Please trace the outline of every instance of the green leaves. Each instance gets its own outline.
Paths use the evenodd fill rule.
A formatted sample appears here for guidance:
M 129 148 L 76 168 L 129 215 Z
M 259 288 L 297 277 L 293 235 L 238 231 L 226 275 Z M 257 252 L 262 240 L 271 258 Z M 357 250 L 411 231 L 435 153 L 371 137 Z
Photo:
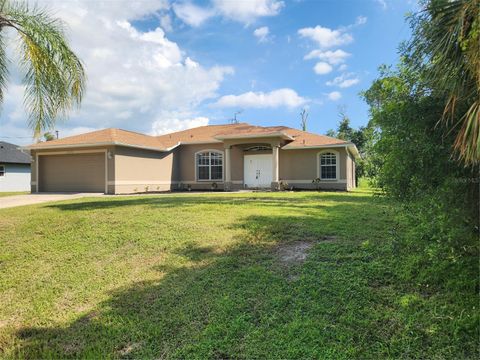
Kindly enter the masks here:
M 18 52 L 20 56 L 20 65 L 24 72 L 24 77 L 23 81 L 26 87 L 24 102 L 26 108 L 29 113 L 29 125 L 32 129 L 35 137 L 39 137 L 43 131 L 51 129 L 57 120 L 65 118 L 72 108 L 80 105 L 85 88 L 86 76 L 81 61 L 68 46 L 64 33 L 62 21 L 51 17 L 48 12 L 37 7 L 32 8 L 25 4 L 5 2 L 0 11 L 0 27 L 10 27 L 16 30 L 19 38 Z M 5 82 L 3 74 L 6 74 L 6 60 L 1 51 L 4 51 L 4 45 L 0 43 L 3 50 L 0 50 L 0 86 Z
M 441 119 L 450 131 L 456 133 L 456 137 L 453 147 L 458 157 L 467 165 L 479 164 L 480 158 L 480 7 L 480 0 L 431 0 L 425 5 L 425 10 L 411 18 L 413 36 L 406 50 L 412 65 L 417 70 L 424 72 L 425 78 L 430 84 L 433 90 L 448 95 Z

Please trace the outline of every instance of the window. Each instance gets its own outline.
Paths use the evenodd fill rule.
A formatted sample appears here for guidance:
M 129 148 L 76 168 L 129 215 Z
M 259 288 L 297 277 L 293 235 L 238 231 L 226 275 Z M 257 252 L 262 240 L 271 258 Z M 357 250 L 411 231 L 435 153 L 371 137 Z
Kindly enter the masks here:
M 253 151 L 251 152 L 258 151 L 270 151 L 273 149 L 269 146 L 253 146 L 246 149 L 244 150 L 247 152 Z
M 197 180 L 204 181 L 218 181 L 223 179 L 223 153 L 214 151 L 205 151 L 196 154 Z
M 337 154 L 330 152 L 326 152 L 321 154 L 320 155 L 320 180 L 337 180 Z
M 5 167 L 4 165 L 0 165 L 0 177 L 6 176 L 5 175 Z

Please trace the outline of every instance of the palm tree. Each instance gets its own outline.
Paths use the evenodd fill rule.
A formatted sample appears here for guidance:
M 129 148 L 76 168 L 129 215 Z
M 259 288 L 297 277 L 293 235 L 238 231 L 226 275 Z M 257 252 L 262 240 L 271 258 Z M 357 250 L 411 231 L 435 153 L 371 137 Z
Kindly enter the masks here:
M 31 7 L 26 4 L 5 0 L 0 0 L 0 103 L 3 102 L 8 80 L 8 69 L 9 61 L 7 57 L 5 35 L 7 28 L 13 29 L 18 37 L 17 55 L 19 55 L 18 62 L 23 73 L 23 83 L 25 87 L 24 105 L 29 115 L 28 124 L 33 131 L 34 137 L 38 139 L 44 130 L 48 130 L 52 128 L 57 119 L 66 117 L 69 110 L 80 104 L 84 92 L 86 77 L 82 63 L 69 47 L 65 37 L 63 23 L 49 15 L 47 10 L 36 7 Z
M 480 0 L 428 0 L 420 14 L 413 18 L 413 35 L 409 45 L 413 58 L 419 59 L 417 67 L 426 69 L 427 77 L 438 91 L 447 95 L 448 99 L 445 105 L 443 120 L 451 131 L 455 132 L 456 136 L 454 144 L 454 148 L 462 161 L 468 165 L 478 164 L 480 160 Z

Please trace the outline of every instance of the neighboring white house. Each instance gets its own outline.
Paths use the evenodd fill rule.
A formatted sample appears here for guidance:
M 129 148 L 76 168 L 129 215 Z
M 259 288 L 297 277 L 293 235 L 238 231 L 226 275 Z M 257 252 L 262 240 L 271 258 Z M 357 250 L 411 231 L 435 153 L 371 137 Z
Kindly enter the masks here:
M 0 192 L 30 191 L 31 173 L 31 159 L 30 155 L 20 150 L 19 151 L 19 146 L 6 142 L 0 141 Z

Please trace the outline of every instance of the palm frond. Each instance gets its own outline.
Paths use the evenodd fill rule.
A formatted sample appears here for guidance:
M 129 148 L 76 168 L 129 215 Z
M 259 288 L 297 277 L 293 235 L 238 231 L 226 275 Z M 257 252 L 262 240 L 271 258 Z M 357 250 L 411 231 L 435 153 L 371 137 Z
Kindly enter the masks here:
M 17 30 L 19 39 L 20 64 L 24 72 L 24 77 L 23 81 L 26 87 L 24 104 L 29 114 L 29 124 L 33 131 L 35 137 L 39 137 L 41 133 L 52 128 L 56 121 L 66 117 L 69 110 L 80 104 L 84 92 L 86 78 L 82 63 L 69 47 L 65 37 L 63 23 L 59 20 L 51 17 L 46 10 L 35 7 L 30 7 L 26 4 L 8 2 L 4 6 L 1 14 L 0 24 L 11 27 Z
M 8 65 L 9 61 L 7 57 L 4 39 L 3 33 L 2 33 L 0 29 L 0 104 L 2 104 L 4 100 L 4 94 L 6 87 L 8 79 Z
M 480 128 L 480 121 L 479 112 L 474 110 L 480 98 L 480 0 L 430 0 L 426 6 L 424 11 L 415 18 L 418 26 L 414 26 L 414 31 L 410 46 L 413 57 L 420 60 L 416 63 L 418 69 L 424 69 L 428 79 L 438 92 L 447 95 L 443 117 L 438 120 L 447 125 L 450 131 L 455 131 L 457 137 L 454 144 L 454 149 L 465 164 L 470 165 L 480 162 L 480 142 L 476 132 L 471 130 Z

